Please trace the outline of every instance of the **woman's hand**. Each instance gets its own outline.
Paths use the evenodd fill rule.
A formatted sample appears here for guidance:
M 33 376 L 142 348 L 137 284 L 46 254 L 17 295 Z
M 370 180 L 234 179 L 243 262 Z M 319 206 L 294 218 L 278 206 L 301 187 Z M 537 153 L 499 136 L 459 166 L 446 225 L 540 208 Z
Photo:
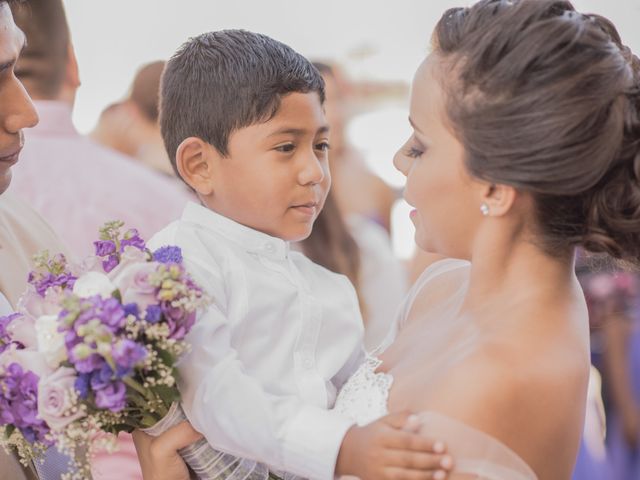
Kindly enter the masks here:
M 132 433 L 133 438 L 143 475 L 144 480 L 189 480 L 189 474 L 187 466 L 178 453 L 179 449 L 183 448 L 201 439 L 202 435 L 194 429 L 186 420 L 171 428 L 157 437 L 153 437 L 141 431 L 137 430 Z

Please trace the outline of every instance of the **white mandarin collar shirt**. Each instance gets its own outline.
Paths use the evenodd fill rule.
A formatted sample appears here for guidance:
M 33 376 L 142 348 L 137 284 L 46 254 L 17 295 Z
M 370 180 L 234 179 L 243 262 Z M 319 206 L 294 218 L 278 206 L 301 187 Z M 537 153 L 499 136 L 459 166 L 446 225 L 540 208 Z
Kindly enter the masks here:
M 251 229 L 195 203 L 189 203 L 180 219 L 156 234 L 148 244 L 153 249 L 167 244 L 181 247 L 186 268 L 212 299 L 212 305 L 200 314 L 187 340 L 192 346 L 179 365 L 181 397 L 184 409 L 194 428 L 203 433 L 211 445 L 228 453 L 264 462 L 274 469 L 310 478 L 332 479 L 338 452 L 344 435 L 353 422 L 331 411 L 338 390 L 363 360 L 363 325 L 354 288 L 345 276 L 335 274 L 313 263 L 299 252 L 291 251 L 288 242 Z
M 283 240 L 258 231 L 245 226 L 200 205 L 190 202 L 186 207 L 182 216 L 182 220 L 203 226 L 214 231 L 239 247 L 244 249 L 248 252 L 252 253 L 276 260 L 285 260 L 289 253 L 289 242 Z

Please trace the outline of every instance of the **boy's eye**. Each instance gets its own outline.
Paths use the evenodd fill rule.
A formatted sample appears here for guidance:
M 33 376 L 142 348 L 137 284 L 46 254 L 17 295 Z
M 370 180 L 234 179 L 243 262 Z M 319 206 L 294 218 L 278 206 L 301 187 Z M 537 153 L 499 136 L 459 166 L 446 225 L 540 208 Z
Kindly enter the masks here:
M 323 141 L 315 145 L 315 147 L 317 150 L 326 151 L 330 150 L 330 145 L 328 141 Z
M 295 146 L 293 144 L 289 143 L 287 144 L 281 145 L 275 148 L 275 150 L 284 153 L 288 153 L 292 152 L 295 148 Z

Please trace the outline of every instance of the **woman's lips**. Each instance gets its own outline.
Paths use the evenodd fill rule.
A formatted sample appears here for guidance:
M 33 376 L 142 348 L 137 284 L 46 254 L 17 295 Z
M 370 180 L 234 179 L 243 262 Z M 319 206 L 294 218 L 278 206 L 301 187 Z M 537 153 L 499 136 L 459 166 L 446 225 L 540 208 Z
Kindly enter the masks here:
M 0 163 L 3 163 L 11 165 L 17 163 L 21 149 L 22 148 L 20 148 L 6 155 L 0 156 Z

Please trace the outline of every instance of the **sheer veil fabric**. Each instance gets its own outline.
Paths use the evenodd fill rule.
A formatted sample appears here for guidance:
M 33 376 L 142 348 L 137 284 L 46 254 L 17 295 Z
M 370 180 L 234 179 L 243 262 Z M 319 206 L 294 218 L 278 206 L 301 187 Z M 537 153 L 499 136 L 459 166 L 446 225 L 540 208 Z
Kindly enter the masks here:
M 341 390 L 334 408 L 360 425 L 366 424 L 388 414 L 387 400 L 394 381 L 392 374 L 376 371 L 382 363 L 378 356 L 391 345 L 400 330 L 407 330 L 405 338 L 418 334 L 424 341 L 424 350 L 429 352 L 430 363 L 426 369 L 427 384 L 434 384 L 473 349 L 474 342 L 479 332 L 473 324 L 457 314 L 467 290 L 470 265 L 467 261 L 448 259 L 436 262 L 426 269 L 408 294 L 392 328 L 382 344 L 372 352 Z M 514 452 L 498 440 L 457 420 L 434 411 L 426 411 L 419 414 L 422 424 L 421 433 L 445 441 L 457 464 L 454 471 L 456 479 L 491 480 L 536 480 L 537 476 L 527 464 Z M 414 307 L 422 302 L 427 302 L 438 307 L 429 309 L 428 324 L 414 325 L 407 321 Z M 415 332 L 409 332 L 413 328 L 420 329 Z

